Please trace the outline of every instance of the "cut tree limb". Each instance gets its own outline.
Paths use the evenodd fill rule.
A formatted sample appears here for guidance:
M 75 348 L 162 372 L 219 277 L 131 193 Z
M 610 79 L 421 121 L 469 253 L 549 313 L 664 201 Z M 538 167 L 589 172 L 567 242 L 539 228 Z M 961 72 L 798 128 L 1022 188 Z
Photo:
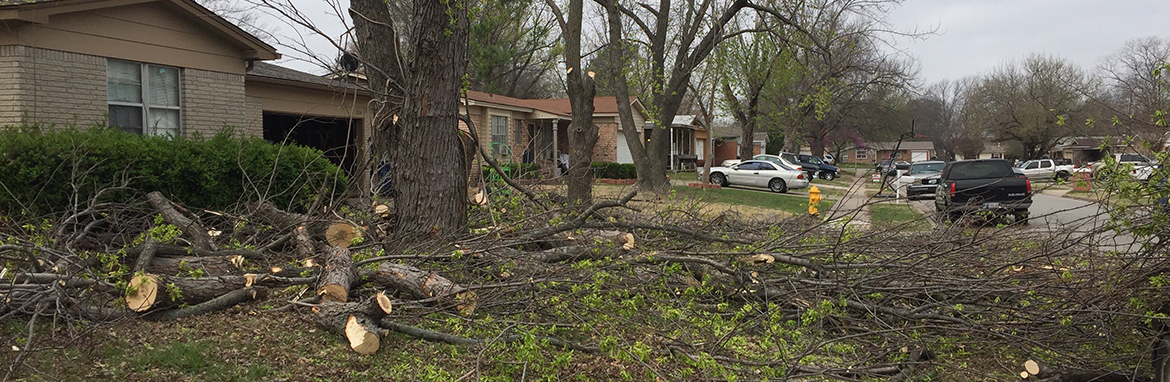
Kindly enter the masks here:
M 463 316 L 469 316 L 473 314 L 478 304 L 476 293 L 433 272 L 425 271 L 408 265 L 386 262 L 381 265 L 377 270 L 370 273 L 370 280 L 377 286 L 394 289 L 415 299 L 439 298 L 443 299 L 450 298 L 455 303 L 455 307 Z
M 373 297 L 360 302 L 344 303 L 325 301 L 313 308 L 316 323 L 331 332 L 345 336 L 349 342 L 351 349 L 360 354 L 371 354 L 377 351 L 380 346 L 380 341 L 388 331 L 376 325 L 378 319 L 383 317 L 390 312 L 389 301 L 383 294 L 379 293 Z
M 162 214 L 164 220 L 168 223 L 176 226 L 182 231 L 184 236 L 188 237 L 195 248 L 202 250 L 213 251 L 217 250 L 206 229 L 192 219 L 186 216 L 176 209 L 172 202 L 167 199 L 157 190 L 146 195 L 148 202 L 157 210 Z
M 146 317 L 160 319 L 178 319 L 191 317 L 210 313 L 230 308 L 236 305 L 246 302 L 264 298 L 267 293 L 267 288 L 256 286 L 252 286 L 232 291 L 207 301 L 191 306 L 178 309 L 159 311 Z
M 359 280 L 358 273 L 347 248 L 339 247 L 330 247 L 325 257 L 324 265 L 316 293 L 326 301 L 341 302 L 347 302 L 350 288 L 355 281 Z
M 244 276 L 224 276 L 193 278 L 148 274 L 138 274 L 131 279 L 128 292 L 125 298 L 128 308 L 137 312 L 144 312 L 149 310 L 177 306 L 185 304 L 190 305 L 202 303 L 224 295 L 230 292 L 249 286 L 251 278 Z
M 156 239 L 148 237 L 143 243 L 136 262 L 135 263 L 132 273 L 136 274 L 145 271 L 150 264 L 157 250 L 160 243 Z
M 243 258 L 237 255 L 233 257 L 219 256 L 214 257 L 174 256 L 155 256 L 145 269 L 145 273 L 185 277 L 197 275 L 202 277 L 213 276 L 240 275 L 242 271 L 239 266 Z

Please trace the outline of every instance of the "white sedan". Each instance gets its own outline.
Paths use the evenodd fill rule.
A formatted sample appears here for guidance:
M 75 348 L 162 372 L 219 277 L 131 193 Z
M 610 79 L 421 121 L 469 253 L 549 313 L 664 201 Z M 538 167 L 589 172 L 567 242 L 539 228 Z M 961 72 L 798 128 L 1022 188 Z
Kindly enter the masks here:
M 767 187 L 774 192 L 783 193 L 790 189 L 804 188 L 808 186 L 809 180 L 804 172 L 784 169 L 771 162 L 763 161 L 748 160 L 728 167 L 711 167 L 710 179 L 712 183 L 723 186 L 732 185 Z

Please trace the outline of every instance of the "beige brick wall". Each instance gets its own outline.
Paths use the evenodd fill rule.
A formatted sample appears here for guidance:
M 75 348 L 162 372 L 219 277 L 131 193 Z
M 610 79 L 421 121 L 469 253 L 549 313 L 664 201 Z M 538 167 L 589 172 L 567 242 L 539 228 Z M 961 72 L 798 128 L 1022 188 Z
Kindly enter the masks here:
M 592 159 L 593 162 L 616 162 L 617 132 L 617 123 L 601 123 L 597 124 L 598 128 L 598 140 L 594 148 Z
M 197 132 L 205 136 L 210 136 L 221 130 L 225 125 L 234 127 L 238 133 L 250 136 L 263 135 L 260 125 L 247 124 L 249 117 L 243 75 L 208 71 L 195 69 L 184 69 L 182 82 L 183 106 L 183 133 L 189 136 Z
M 0 50 L 0 124 L 9 125 L 25 122 L 33 122 L 61 127 L 68 126 L 86 127 L 105 120 L 107 111 L 106 98 L 106 58 L 80 54 L 19 46 L 2 46 Z

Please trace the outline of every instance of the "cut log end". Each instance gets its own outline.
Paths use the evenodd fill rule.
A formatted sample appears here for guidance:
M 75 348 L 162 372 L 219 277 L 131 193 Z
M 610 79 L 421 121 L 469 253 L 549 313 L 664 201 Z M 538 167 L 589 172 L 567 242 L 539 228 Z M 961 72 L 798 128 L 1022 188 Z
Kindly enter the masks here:
M 344 303 L 348 301 L 348 292 L 346 288 L 340 285 L 334 284 L 327 284 L 322 286 L 318 289 L 317 294 L 322 297 L 323 300 Z
M 473 316 L 478 304 L 478 297 L 475 292 L 468 290 L 456 294 L 455 298 L 456 308 L 460 315 L 467 317 Z
M 346 248 L 350 245 L 353 239 L 357 237 L 356 229 L 351 225 L 343 223 L 337 223 L 329 226 L 326 232 L 326 238 L 328 243 L 332 246 Z
M 1036 361 L 1029 359 L 1024 364 L 1025 370 L 1027 374 L 1033 375 L 1037 375 L 1040 373 L 1040 369 L 1039 365 Z
M 392 302 L 383 292 L 378 292 L 375 296 L 375 300 L 383 312 L 388 315 L 392 313 Z
M 1026 379 L 1031 375 L 1026 371 L 1021 371 L 1019 375 L 1020 375 L 1021 379 Z
M 150 309 L 154 304 L 158 296 L 159 288 L 159 280 L 156 276 L 148 274 L 144 274 L 132 278 L 129 284 L 129 290 L 134 292 L 126 295 L 126 301 L 128 308 L 136 312 L 142 312 Z
M 360 354 L 366 355 L 375 353 L 380 348 L 380 339 L 377 334 L 366 329 L 355 316 L 349 316 L 345 328 L 345 334 L 350 343 L 351 349 Z

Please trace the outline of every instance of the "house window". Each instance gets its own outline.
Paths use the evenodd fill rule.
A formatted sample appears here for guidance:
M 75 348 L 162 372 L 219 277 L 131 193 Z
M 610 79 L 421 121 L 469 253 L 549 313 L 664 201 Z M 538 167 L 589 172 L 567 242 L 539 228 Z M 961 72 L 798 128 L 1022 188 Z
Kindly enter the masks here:
M 868 155 L 867 150 L 863 149 L 857 149 L 855 153 L 855 159 L 867 159 Z
M 507 130 L 508 128 L 507 117 L 503 116 L 492 116 L 491 130 L 492 136 L 491 146 L 493 150 L 493 153 L 498 155 L 506 153 L 507 147 Z
M 155 135 L 178 136 L 180 132 L 180 81 L 178 68 L 110 59 L 107 64 L 107 85 L 109 124 L 131 133 Z
M 1003 154 L 1001 153 L 992 153 L 991 156 L 992 159 L 1001 159 L 1003 158 Z

